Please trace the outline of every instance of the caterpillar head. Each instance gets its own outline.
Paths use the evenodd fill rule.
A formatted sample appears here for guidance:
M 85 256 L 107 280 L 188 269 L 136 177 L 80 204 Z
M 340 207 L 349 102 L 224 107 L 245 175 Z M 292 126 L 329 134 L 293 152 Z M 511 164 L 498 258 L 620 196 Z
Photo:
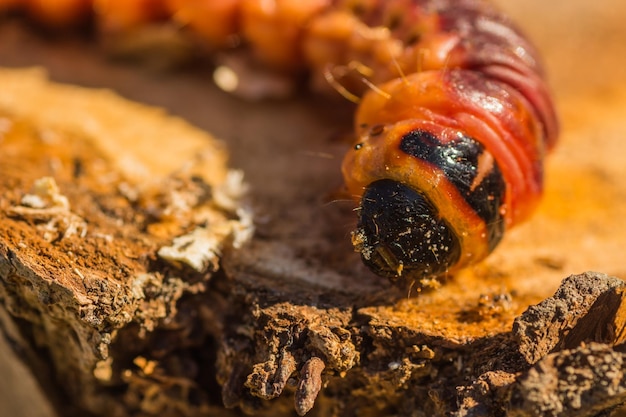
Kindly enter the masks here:
M 441 275 L 458 262 L 460 255 L 460 241 L 448 224 L 439 214 L 438 210 L 424 194 L 403 183 L 389 179 L 382 179 L 369 184 L 366 188 L 360 203 L 357 228 L 353 233 L 352 240 L 356 251 L 360 252 L 364 263 L 376 274 L 384 277 L 395 278 L 402 276 L 420 279 L 424 277 Z
M 371 127 L 360 139 L 352 151 L 347 154 L 343 166 L 344 178 L 349 191 L 359 199 L 357 228 L 352 235 L 353 247 L 360 253 L 364 263 L 376 274 L 394 279 L 402 277 L 414 282 L 442 275 L 483 258 L 497 245 L 504 232 L 503 209 L 505 185 L 497 163 L 483 145 L 456 129 L 421 120 L 410 120 L 387 125 Z

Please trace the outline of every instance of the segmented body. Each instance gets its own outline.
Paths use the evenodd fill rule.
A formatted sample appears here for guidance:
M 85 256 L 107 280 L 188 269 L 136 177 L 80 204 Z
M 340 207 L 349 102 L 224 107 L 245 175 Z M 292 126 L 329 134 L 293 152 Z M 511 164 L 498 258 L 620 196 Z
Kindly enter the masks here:
M 536 207 L 543 189 L 543 164 L 545 153 L 555 144 L 558 127 L 551 99 L 546 87 L 536 51 L 510 21 L 487 2 L 476 0 L 137 0 L 65 0 L 53 3 L 42 0 L 0 0 L 7 7 L 23 7 L 42 21 L 60 25 L 92 14 L 103 32 L 127 31 L 156 20 L 174 20 L 211 48 L 226 48 L 244 42 L 263 64 L 281 71 L 309 70 L 314 80 L 334 83 L 347 94 L 361 96 L 355 119 L 356 143 L 345 158 L 342 169 L 348 192 L 360 201 L 358 223 L 352 242 L 364 261 L 377 274 L 393 278 L 402 277 L 418 280 L 428 276 L 445 274 L 483 259 L 496 247 L 505 230 L 525 219 Z

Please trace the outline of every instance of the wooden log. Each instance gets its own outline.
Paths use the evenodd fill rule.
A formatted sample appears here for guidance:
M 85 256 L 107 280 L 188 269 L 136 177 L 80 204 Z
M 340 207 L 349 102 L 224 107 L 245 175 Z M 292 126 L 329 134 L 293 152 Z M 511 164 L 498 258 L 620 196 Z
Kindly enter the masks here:
M 174 365 L 179 371 L 163 374 L 154 358 L 171 350 L 189 348 L 185 334 L 193 329 L 181 325 L 178 301 L 187 295 L 204 292 L 218 265 L 222 250 L 242 244 L 251 231 L 250 217 L 237 201 L 245 187 L 236 171 L 227 171 L 224 145 L 204 133 L 159 110 L 128 102 L 108 91 L 90 91 L 47 83 L 41 71 L 1 70 L 0 117 L 3 127 L 0 157 L 2 198 L 0 222 L 0 295 L 5 329 L 18 329 L 18 334 L 7 334 L 22 349 L 47 392 L 54 395 L 58 407 L 66 413 L 68 407 L 111 415 L 126 415 L 136 408 L 157 411 L 153 402 L 167 408 L 177 408 L 164 397 L 146 398 L 151 388 L 170 386 L 192 396 L 195 384 L 175 373 L 186 374 L 184 362 Z M 173 337 L 180 335 L 177 342 L 158 337 L 156 329 L 162 329 Z M 59 399 L 64 395 L 72 399 L 68 405 Z M 154 350 L 148 347 L 151 338 L 156 338 Z M 123 395 L 114 392 L 122 386 L 126 388 Z

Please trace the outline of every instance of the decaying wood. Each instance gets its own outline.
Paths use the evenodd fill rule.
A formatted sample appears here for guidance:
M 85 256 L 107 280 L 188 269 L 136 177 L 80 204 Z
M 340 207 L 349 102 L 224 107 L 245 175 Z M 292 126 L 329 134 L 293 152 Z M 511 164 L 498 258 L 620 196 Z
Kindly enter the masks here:
M 623 367 L 626 355 L 606 344 L 592 343 L 569 350 L 565 350 L 550 354 L 543 358 L 534 366 L 520 377 L 512 387 L 508 415 L 517 417 L 526 416 L 573 416 L 577 417 L 608 416 L 620 405 L 626 402 L 626 378 L 623 372 Z
M 179 300 L 187 295 L 203 292 L 217 267 L 222 250 L 242 244 L 250 230 L 249 217 L 237 202 L 244 187 L 235 171 L 228 173 L 223 145 L 197 129 L 158 110 L 131 103 L 107 91 L 92 92 L 71 87 L 47 84 L 41 71 L 5 71 L 0 71 L 0 119 L 2 138 L 0 157 L 2 194 L 0 224 L 0 293 L 3 327 L 9 338 L 22 350 L 49 393 L 68 395 L 74 408 L 110 415 L 126 415 L 133 409 L 185 408 L 187 398 L 176 398 L 170 403 L 162 394 L 150 399 L 155 387 L 168 386 L 192 396 L 195 385 L 175 373 L 163 372 L 145 346 L 153 336 L 158 342 L 158 350 L 185 349 L 189 340 L 183 335 L 194 329 L 178 322 Z M 122 384 L 125 388 L 124 399 L 111 392 Z M 171 336 L 157 336 L 163 330 Z M 185 362 L 171 366 L 185 367 Z
M 294 306 L 286 302 L 272 303 L 258 313 L 254 330 L 244 344 L 246 355 L 230 346 L 226 348 L 234 356 L 218 359 L 218 367 L 227 368 L 221 372 L 234 377 L 224 387 L 231 406 L 235 397 L 246 410 L 255 410 L 258 398 L 273 399 L 284 385 L 284 369 L 294 370 L 307 367 L 307 361 L 323 359 L 326 367 L 323 375 L 326 387 L 318 399 L 324 411 L 332 410 L 332 415 L 399 414 L 475 416 L 520 415 L 552 415 L 585 416 L 598 415 L 625 401 L 621 369 L 622 354 L 611 346 L 622 341 L 614 330 L 624 318 L 623 313 L 611 306 L 596 308 L 608 298 L 620 297 L 626 286 L 622 280 L 595 273 L 588 273 L 567 278 L 554 296 L 527 310 L 516 319 L 513 329 L 479 338 L 453 339 L 446 330 L 436 335 L 420 324 L 393 320 L 378 311 L 363 308 L 343 313 L 344 320 L 332 324 L 326 317 L 341 317 L 341 313 L 327 307 L 312 310 L 310 306 Z M 255 310 L 268 301 L 256 300 L 248 309 Z M 260 387 L 272 387 L 271 394 L 258 392 Z M 350 392 L 349 398 L 335 396 L 343 392 Z M 576 378 L 579 373 L 585 377 L 584 382 Z M 598 323 L 606 330 L 598 333 Z M 234 343 L 241 349 L 242 339 Z M 532 346 L 534 355 L 527 354 Z M 297 389 L 302 391 L 302 379 Z M 240 361 L 245 357 L 247 366 Z
M 606 277 L 588 274 L 585 278 L 576 280 L 570 279 L 564 281 L 555 295 L 530 308 L 514 322 L 513 331 L 518 338 L 521 352 L 529 363 L 533 364 L 553 351 L 578 347 L 583 343 L 592 341 L 604 343 L 617 344 L 623 342 L 624 322 L 626 315 L 623 305 L 624 293 L 623 281 L 618 279 L 606 279 Z

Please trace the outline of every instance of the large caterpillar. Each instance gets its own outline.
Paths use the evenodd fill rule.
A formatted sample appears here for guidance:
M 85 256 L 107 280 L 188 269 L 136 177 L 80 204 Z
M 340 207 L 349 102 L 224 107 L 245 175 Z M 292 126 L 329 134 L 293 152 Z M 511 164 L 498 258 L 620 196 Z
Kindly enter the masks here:
M 42 21 L 61 26 L 91 15 L 103 32 L 126 31 L 156 20 L 174 20 L 211 48 L 225 48 L 244 43 L 267 66 L 282 71 L 309 70 L 314 78 L 328 80 L 347 96 L 361 97 L 355 119 L 356 143 L 344 159 L 342 170 L 348 192 L 359 201 L 357 226 L 352 235 L 353 246 L 370 269 L 381 276 L 414 280 L 450 273 L 485 258 L 498 244 L 506 230 L 524 220 L 535 208 L 542 192 L 544 154 L 555 144 L 558 128 L 554 110 L 535 50 L 506 17 L 482 0 L 67 0 L 51 2 L 44 0 L 0 0 L 0 7 L 24 9 Z

